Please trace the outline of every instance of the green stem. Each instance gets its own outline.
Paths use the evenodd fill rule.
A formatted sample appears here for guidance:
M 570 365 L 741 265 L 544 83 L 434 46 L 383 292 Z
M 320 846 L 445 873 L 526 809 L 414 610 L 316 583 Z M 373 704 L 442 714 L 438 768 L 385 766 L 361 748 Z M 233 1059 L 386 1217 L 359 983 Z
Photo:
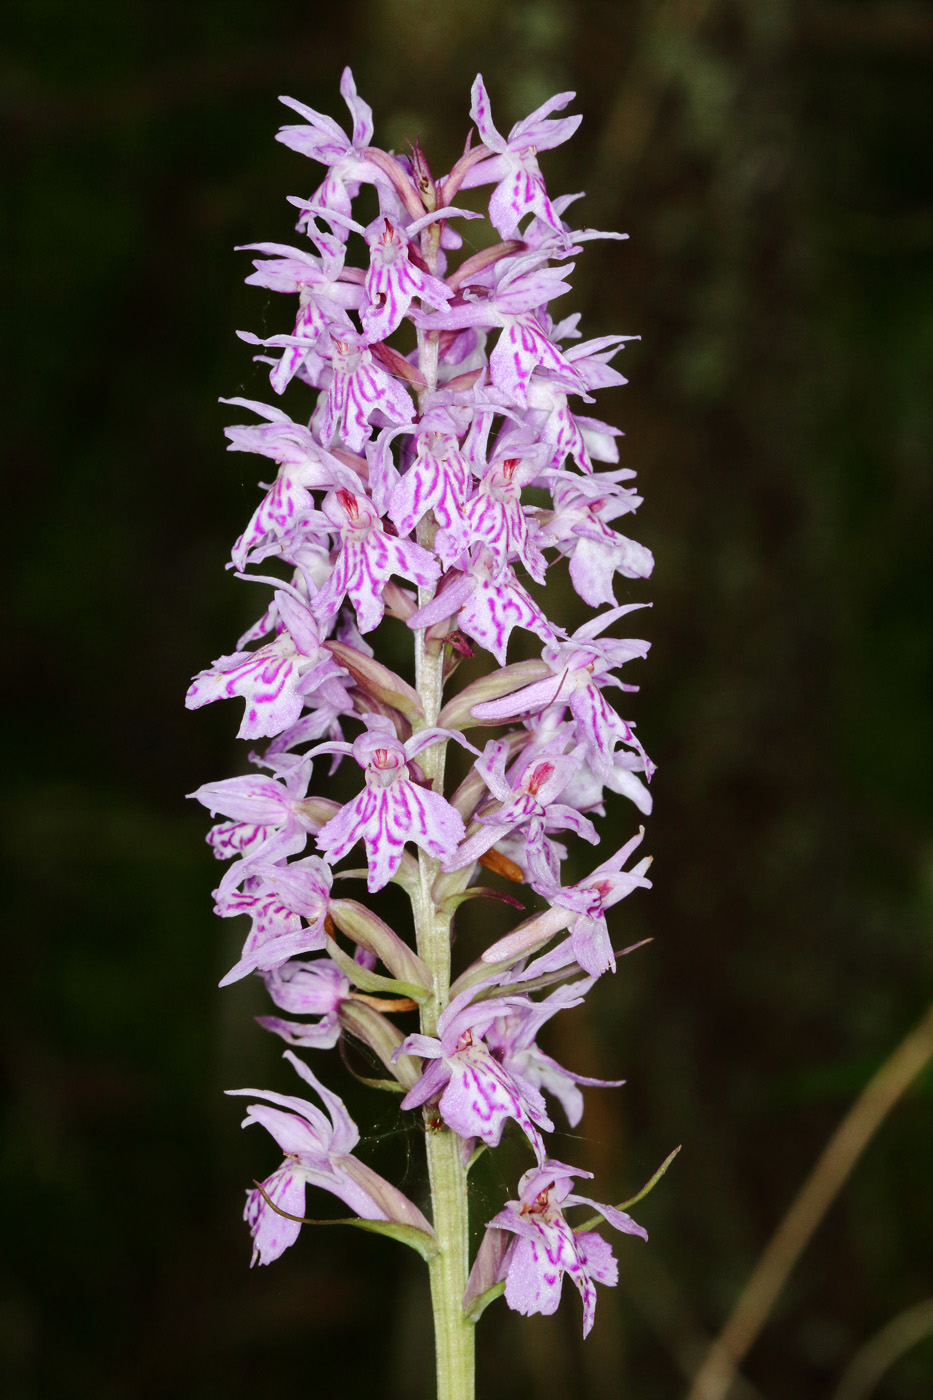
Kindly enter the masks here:
M 435 1339 L 438 1400 L 474 1400 L 474 1324 L 466 1318 L 462 1304 L 469 1272 L 467 1175 L 460 1138 L 437 1120 L 436 1110 L 428 1107 L 424 1113 L 427 1161 L 432 1202 L 432 1219 L 440 1250 L 429 1264 Z M 436 1037 L 438 1019 L 449 1002 L 451 961 L 451 914 L 436 907 L 432 892 L 439 868 L 438 861 L 419 849 L 419 887 L 412 901 L 417 950 L 432 974 L 433 996 L 421 1009 L 421 1033 Z M 415 684 L 423 706 L 425 727 L 436 726 L 442 703 L 444 650 L 443 642 L 427 643 L 425 628 L 415 632 Z M 426 386 L 421 399 L 433 391 L 437 384 L 439 338 L 437 332 L 419 332 L 419 364 Z M 443 795 L 446 746 L 446 740 L 426 749 L 420 756 L 421 765 L 434 790 Z M 435 223 L 422 232 L 422 250 L 430 270 L 435 273 L 441 232 Z M 431 547 L 436 526 L 432 517 L 420 521 L 416 537 L 423 546 Z M 419 606 L 427 602 L 433 591 L 419 589 Z
M 434 1226 L 440 1246 L 439 1252 L 429 1263 L 435 1333 L 438 1400 L 474 1400 L 474 1355 L 475 1325 L 466 1318 L 462 1305 L 468 1274 L 468 1203 L 466 1173 L 462 1158 L 462 1142 L 456 1134 L 444 1127 L 427 1132 L 427 1154 L 433 1205 Z
M 462 1302 L 468 1276 L 468 1204 L 466 1171 L 459 1137 L 437 1121 L 436 1109 L 425 1110 L 426 1147 L 434 1226 L 440 1250 L 430 1263 L 430 1282 L 435 1331 L 438 1400 L 474 1400 L 474 1325 L 465 1317 Z M 438 1019 L 450 997 L 450 915 L 436 907 L 432 890 L 438 871 L 438 861 L 419 850 L 419 886 L 413 905 L 417 950 L 432 973 L 434 997 L 421 1008 L 421 1031 L 436 1037 Z M 428 647 L 424 631 L 416 632 L 416 685 L 424 707 L 426 727 L 435 724 L 442 700 L 443 646 Z M 446 743 L 440 743 L 425 750 L 420 760 L 426 775 L 437 791 L 442 791 Z

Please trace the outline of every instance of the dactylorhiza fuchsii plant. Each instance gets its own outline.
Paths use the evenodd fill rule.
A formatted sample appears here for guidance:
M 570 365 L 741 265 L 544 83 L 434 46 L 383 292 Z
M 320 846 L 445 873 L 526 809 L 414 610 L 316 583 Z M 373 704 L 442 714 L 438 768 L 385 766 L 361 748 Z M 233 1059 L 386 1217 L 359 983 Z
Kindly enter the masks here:
M 407 1242 L 428 1261 L 436 1332 L 439 1396 L 452 1400 L 472 1396 L 474 1322 L 497 1295 L 522 1314 L 555 1312 L 565 1274 L 582 1294 L 584 1335 L 593 1325 L 597 1283 L 616 1283 L 618 1263 L 595 1223 L 647 1238 L 626 1211 L 577 1194 L 574 1182 L 591 1174 L 550 1156 L 551 1098 L 574 1128 L 584 1111 L 580 1085 L 620 1083 L 572 1073 L 537 1046 L 539 1030 L 617 966 L 605 913 L 647 880 L 641 829 L 581 881 L 563 880 L 568 839 L 594 844 L 607 788 L 648 814 L 651 762 L 615 702 L 623 664 L 646 655 L 648 643 L 608 634 L 639 603 L 616 604 L 613 580 L 647 577 L 652 554 L 612 526 L 640 504 L 629 468 L 618 468 L 617 429 L 577 411 L 597 389 L 626 382 L 609 363 L 629 336 L 580 340 L 576 315 L 555 321 L 550 305 L 564 294 L 583 242 L 623 236 L 573 228 L 567 217 L 578 196 L 548 197 L 537 155 L 571 138 L 581 118 L 561 114 L 575 94 L 559 93 L 502 137 L 480 75 L 472 87 L 472 131 L 451 173 L 435 180 L 418 145 L 402 156 L 372 146 L 373 120 L 347 68 L 340 83 L 353 131 L 288 97 L 301 123 L 282 128 L 278 139 L 326 168 L 323 182 L 309 198 L 297 198 L 299 244 L 258 243 L 249 283 L 299 299 L 293 330 L 258 340 L 278 395 L 293 379 L 311 389 L 307 422 L 260 401 L 227 399 L 260 421 L 227 428 L 231 449 L 270 457 L 278 471 L 231 554 L 238 576 L 268 583 L 272 597 L 257 624 L 190 685 L 189 709 L 229 696 L 246 702 L 239 737 L 266 742 L 249 775 L 206 784 L 193 795 L 221 820 L 207 836 L 217 858 L 231 861 L 215 893 L 217 914 L 252 920 L 242 955 L 221 984 L 260 975 L 279 1014 L 260 1018 L 315 1099 L 249 1088 L 245 1125 L 262 1124 L 282 1150 L 283 1162 L 246 1200 L 254 1263 L 271 1264 L 299 1237 L 309 1185 L 333 1194 L 352 1212 L 348 1222 Z M 362 1044 L 385 1073 L 366 1082 L 396 1092 L 425 1132 L 431 1217 L 355 1155 L 360 1133 L 340 1099 L 317 1074 L 317 1059 L 345 1037 Z M 451 938 L 455 910 L 467 898 L 500 894 L 477 882 L 482 868 L 547 902 L 452 979 Z M 487 1227 L 471 1267 L 468 1251 L 468 1174 L 479 1153 L 498 1144 L 509 1119 L 526 1141 L 531 1164 Z M 569 634 L 528 589 L 566 559 L 572 586 L 595 616 Z M 464 242 L 455 225 L 483 216 L 456 205 L 460 192 L 486 186 L 497 243 L 454 261 Z M 411 900 L 411 925 L 398 931 L 341 886 L 364 879 L 370 896 L 394 881 Z M 414 685 L 378 659 L 378 632 L 387 615 L 411 629 Z M 342 762 L 359 771 L 357 796 L 342 805 L 311 788 Z M 482 678 L 444 694 L 462 658 L 480 650 L 492 659 Z M 445 791 L 445 758 L 451 741 L 474 758 L 456 791 Z M 513 629 L 531 632 L 541 659 L 507 662 Z M 364 226 L 352 214 L 362 186 L 373 186 L 379 214 Z M 347 265 L 350 233 L 366 241 L 368 266 Z M 597 1214 L 572 1224 L 566 1213 L 583 1204 Z M 274 560 L 286 567 L 281 577 L 254 571 Z M 410 1032 L 404 1015 L 418 1009 L 421 1029 Z

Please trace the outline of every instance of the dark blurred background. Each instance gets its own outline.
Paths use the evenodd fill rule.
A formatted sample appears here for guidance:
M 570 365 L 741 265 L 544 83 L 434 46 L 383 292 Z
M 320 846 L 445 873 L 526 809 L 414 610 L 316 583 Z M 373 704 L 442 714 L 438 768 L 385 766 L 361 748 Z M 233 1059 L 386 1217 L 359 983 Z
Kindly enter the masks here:
M 616 1202 L 635 1191 L 675 1143 L 685 1147 L 668 1178 L 638 1210 L 652 1243 L 616 1238 L 621 1286 L 601 1291 L 593 1337 L 581 1346 L 579 1302 L 569 1284 L 557 1318 L 522 1320 L 498 1302 L 479 1323 L 481 1396 L 662 1399 L 683 1394 L 686 1380 L 837 1122 L 928 1002 L 933 851 L 929 822 L 929 469 L 931 10 L 918 3 L 800 0 L 444 0 L 373 0 L 348 4 L 9 0 L 0 13 L 4 177 L 6 538 L 6 956 L 2 991 L 3 1191 L 0 1387 L 11 1400 L 255 1399 L 289 1393 L 429 1397 L 433 1362 L 421 1261 L 389 1242 L 342 1230 L 310 1232 L 274 1267 L 250 1271 L 241 1192 L 277 1164 L 277 1151 L 220 1091 L 247 1083 L 293 1092 L 279 1049 L 250 1020 L 264 1005 L 254 985 L 215 990 L 243 935 L 212 917 L 205 814 L 182 794 L 245 766 L 233 706 L 185 713 L 185 685 L 257 615 L 260 595 L 223 572 L 230 547 L 257 500 L 260 459 L 225 454 L 221 395 L 271 396 L 235 329 L 284 329 L 284 302 L 241 284 L 249 263 L 233 244 L 293 237 L 288 194 L 310 194 L 320 170 L 274 141 L 285 92 L 346 122 L 337 82 L 349 61 L 387 148 L 418 134 L 436 172 L 450 167 L 466 137 L 471 79 L 482 69 L 503 131 L 554 92 L 573 87 L 585 123 L 572 143 L 542 158 L 551 191 L 587 190 L 580 218 L 632 238 L 588 245 L 560 314 L 581 310 L 586 334 L 641 332 L 620 360 L 631 386 L 602 395 L 595 412 L 625 429 L 622 452 L 647 498 L 633 532 L 656 551 L 656 579 L 618 594 L 655 603 L 635 629 L 654 643 L 629 710 L 659 767 L 648 837 L 656 884 L 615 911 L 616 944 L 654 939 L 551 1030 L 549 1049 L 578 1071 L 629 1079 L 624 1090 L 589 1090 L 581 1139 L 557 1136 L 556 1156 L 595 1169 L 594 1196 Z M 829 1397 L 861 1344 L 930 1291 L 930 1073 L 898 1104 L 829 1213 L 744 1367 L 752 1397 Z M 359 1090 L 334 1056 L 320 1072 L 344 1091 L 364 1134 L 363 1155 L 420 1195 L 421 1143 L 390 1097 Z M 878 1400 L 927 1397 L 933 1349 L 928 1338 L 891 1366 Z M 478 1224 L 496 1209 L 527 1160 L 507 1148 L 483 1173 Z M 633 829 L 632 810 L 612 809 L 621 840 Z

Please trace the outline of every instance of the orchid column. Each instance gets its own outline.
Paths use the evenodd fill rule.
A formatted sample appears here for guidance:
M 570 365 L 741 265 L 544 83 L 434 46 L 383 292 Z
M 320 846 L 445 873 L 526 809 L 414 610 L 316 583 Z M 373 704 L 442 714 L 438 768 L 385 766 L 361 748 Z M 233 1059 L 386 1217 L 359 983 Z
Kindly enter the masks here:
M 260 341 L 278 395 L 294 380 L 312 391 L 307 421 L 258 401 L 230 399 L 263 421 L 227 429 L 231 450 L 256 452 L 278 463 L 277 475 L 232 552 L 237 575 L 270 585 L 271 602 L 234 651 L 195 678 L 186 701 L 191 709 L 227 695 L 246 701 L 239 736 L 268 742 L 249 775 L 205 785 L 194 795 L 223 820 L 208 836 L 218 859 L 233 859 L 214 895 L 219 916 L 249 915 L 252 931 L 225 982 L 260 975 L 278 1011 L 260 1021 L 289 1045 L 285 1057 L 323 1103 L 252 1088 L 245 1124 L 261 1123 L 282 1149 L 284 1162 L 246 1198 L 255 1262 L 269 1264 L 298 1238 L 309 1184 L 336 1195 L 353 1213 L 345 1222 L 392 1236 L 418 1250 L 429 1264 L 441 1400 L 472 1397 L 474 1323 L 499 1293 L 520 1313 L 555 1311 L 566 1272 L 583 1297 L 584 1334 L 593 1324 L 596 1282 L 615 1284 L 618 1269 L 609 1244 L 591 1228 L 599 1217 L 622 1232 L 647 1237 L 624 1210 L 573 1193 L 574 1179 L 589 1175 L 550 1156 L 548 1094 L 575 1128 L 584 1111 L 580 1085 L 622 1082 L 587 1079 L 560 1066 L 536 1044 L 540 1029 L 616 966 L 605 911 L 647 880 L 647 857 L 626 868 L 641 830 L 583 880 L 564 884 L 561 869 L 573 837 L 596 845 L 606 788 L 648 813 L 651 762 L 608 696 L 624 663 L 646 655 L 647 642 L 606 635 L 638 602 L 616 606 L 615 579 L 647 576 L 652 556 L 611 524 L 639 505 L 630 470 L 617 467 L 616 429 L 576 411 L 598 388 L 626 382 L 609 364 L 627 336 L 580 341 L 576 316 L 551 318 L 586 239 L 619 236 L 572 229 L 565 216 L 576 197 L 548 198 L 536 154 L 569 139 L 581 119 L 559 116 L 574 94 L 558 94 L 503 138 L 494 125 L 481 76 L 473 83 L 471 116 L 479 134 L 446 176 L 435 180 L 419 147 L 401 157 L 372 146 L 372 117 L 346 69 L 340 86 L 353 120 L 352 138 L 329 118 L 286 98 L 304 123 L 283 128 L 279 139 L 327 168 L 323 184 L 298 206 L 301 246 L 259 243 L 250 283 L 299 297 L 293 329 Z M 344 1037 L 362 1045 L 378 1072 L 364 1082 L 401 1095 L 401 1110 L 422 1111 L 432 1219 L 355 1154 L 360 1135 L 341 1101 L 294 1051 L 333 1049 Z M 507 1123 L 525 1139 L 532 1163 L 468 1260 L 468 1170 L 481 1151 L 497 1146 Z M 538 897 L 536 911 L 452 979 L 450 929 L 464 899 L 494 895 L 519 908 L 518 885 Z M 566 559 L 573 588 L 596 615 L 570 635 L 531 590 Z M 451 265 L 463 242 L 456 223 L 483 217 L 456 204 L 463 190 L 491 185 L 488 213 L 500 241 Z M 411 927 L 395 930 L 366 902 L 343 895 L 344 882 L 365 881 L 370 897 L 394 881 L 410 896 Z M 414 646 L 410 681 L 378 657 L 379 627 L 387 615 L 409 626 Z M 361 772 L 359 795 L 342 805 L 310 786 L 345 761 Z M 462 689 L 449 685 L 461 659 L 477 649 L 491 657 L 489 672 Z M 445 790 L 445 757 L 451 740 L 476 760 L 454 792 Z M 515 627 L 533 634 L 541 659 L 508 664 L 509 638 Z M 363 185 L 373 187 L 379 214 L 364 226 L 353 215 Z M 369 266 L 348 264 L 352 234 L 364 239 Z M 592 1218 L 572 1225 L 564 1212 L 589 1204 Z

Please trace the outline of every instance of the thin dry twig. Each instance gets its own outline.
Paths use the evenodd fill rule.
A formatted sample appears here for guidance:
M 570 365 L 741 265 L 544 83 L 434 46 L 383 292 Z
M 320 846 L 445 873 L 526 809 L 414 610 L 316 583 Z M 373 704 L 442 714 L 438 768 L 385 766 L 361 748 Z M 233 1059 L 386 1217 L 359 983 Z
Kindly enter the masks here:
M 832 1400 L 867 1400 L 883 1376 L 900 1357 L 933 1332 L 933 1299 L 927 1299 L 902 1311 L 875 1334 L 858 1350 L 847 1367 Z
M 841 1190 L 866 1145 L 915 1077 L 933 1059 L 933 1004 L 920 1022 L 882 1065 L 838 1127 L 759 1260 L 719 1336 L 713 1344 L 688 1393 L 687 1400 L 725 1400 L 738 1367 L 758 1337 L 788 1277 L 819 1224 Z

